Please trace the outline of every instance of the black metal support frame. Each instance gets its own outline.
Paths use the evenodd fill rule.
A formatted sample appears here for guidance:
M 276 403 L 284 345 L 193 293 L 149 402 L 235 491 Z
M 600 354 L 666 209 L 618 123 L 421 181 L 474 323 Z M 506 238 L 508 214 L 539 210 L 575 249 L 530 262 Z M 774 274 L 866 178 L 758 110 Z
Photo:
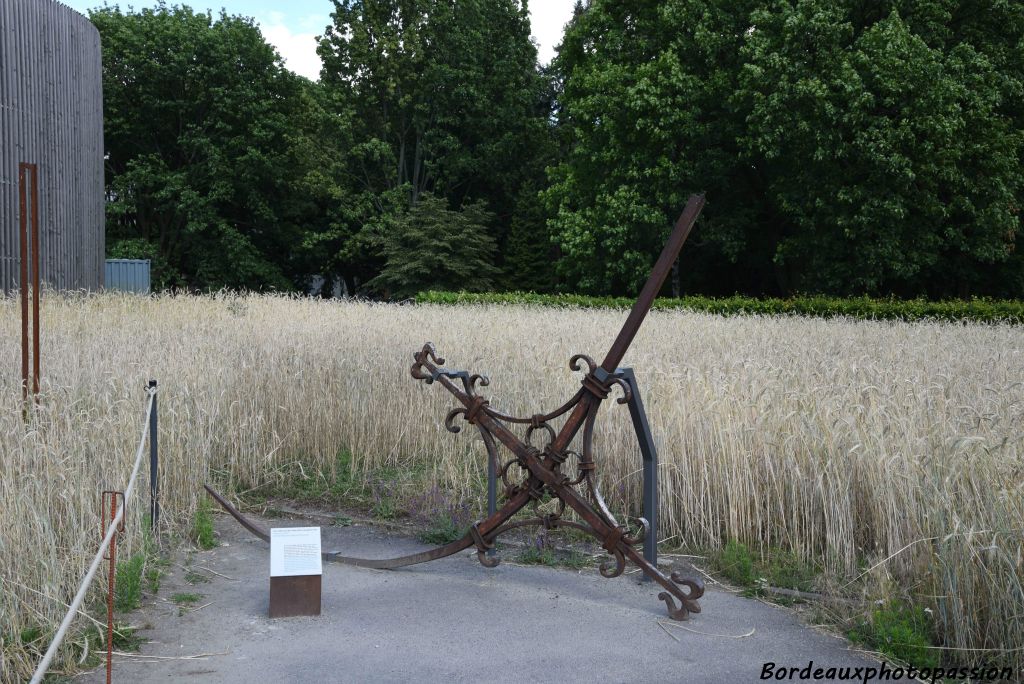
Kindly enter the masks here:
M 150 380 L 147 387 L 154 393 L 149 425 L 150 467 L 150 528 L 156 530 L 159 520 L 160 511 L 159 498 L 159 472 L 158 449 L 158 399 L 156 395 L 157 380 Z

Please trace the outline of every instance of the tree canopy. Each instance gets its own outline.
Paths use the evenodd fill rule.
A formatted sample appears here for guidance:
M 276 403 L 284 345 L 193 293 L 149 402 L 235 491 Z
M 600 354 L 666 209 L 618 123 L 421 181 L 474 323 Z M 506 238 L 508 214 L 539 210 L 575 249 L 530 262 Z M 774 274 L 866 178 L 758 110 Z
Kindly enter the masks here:
M 1024 260 L 1019 249 L 1024 140 L 1024 5 L 1006 0 L 855 0 L 593 0 L 579 3 L 551 66 L 539 66 L 524 0 L 334 0 L 334 12 L 317 45 L 324 67 L 317 83 L 292 75 L 250 19 L 162 5 L 137 12 L 105 7 L 91 12 L 103 43 L 107 160 L 108 234 L 111 255 L 151 257 L 159 284 L 198 288 L 301 289 L 317 274 L 354 292 L 401 298 L 426 288 L 555 290 L 622 295 L 635 294 L 689 193 L 706 191 L 709 203 L 678 264 L 673 288 L 676 293 L 782 295 L 797 293 L 1024 297 Z
M 117 7 L 94 10 L 90 17 L 100 31 L 103 51 L 105 136 L 108 198 L 108 241 L 112 251 L 128 256 L 154 257 L 162 268 L 158 275 L 164 284 L 204 288 L 217 287 L 290 289 L 299 273 L 298 250 L 305 227 L 295 198 L 296 178 L 305 175 L 298 140 L 311 98 L 310 85 L 283 68 L 280 59 L 249 19 L 195 13 L 187 8 L 159 8 L 124 14 Z
M 687 247 L 683 261 L 687 289 L 713 293 L 773 293 L 804 292 L 964 295 L 981 292 L 1020 295 L 1020 258 L 1016 252 L 1021 188 L 1021 38 L 1024 34 L 1024 12 L 1019 4 L 993 0 L 964 3 L 939 0 L 834 3 L 827 0 L 662 0 L 594 1 L 572 21 L 558 56 L 560 123 L 573 131 L 573 147 L 551 174 L 552 185 L 546 193 L 553 231 L 567 256 L 561 267 L 566 278 L 587 292 L 633 292 L 686 194 L 705 189 L 710 200 L 695 248 Z

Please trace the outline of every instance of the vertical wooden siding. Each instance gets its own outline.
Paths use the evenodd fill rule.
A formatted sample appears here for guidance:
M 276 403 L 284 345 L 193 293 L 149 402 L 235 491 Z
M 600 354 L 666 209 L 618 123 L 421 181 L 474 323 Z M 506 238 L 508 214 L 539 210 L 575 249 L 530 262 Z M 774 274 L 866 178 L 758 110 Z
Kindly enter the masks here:
M 19 288 L 18 162 L 37 163 L 39 172 L 41 280 L 58 289 L 97 289 L 103 286 L 105 248 L 104 239 L 104 189 L 101 56 L 99 32 L 86 17 L 52 0 L 0 0 L 0 289 L 6 292 Z

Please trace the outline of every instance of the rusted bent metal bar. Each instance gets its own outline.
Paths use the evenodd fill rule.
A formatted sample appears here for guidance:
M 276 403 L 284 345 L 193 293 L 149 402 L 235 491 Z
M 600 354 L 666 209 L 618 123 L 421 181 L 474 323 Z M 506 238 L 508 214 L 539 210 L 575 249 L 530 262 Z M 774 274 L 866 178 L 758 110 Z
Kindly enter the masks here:
M 597 410 L 616 383 L 625 395 L 617 400 L 620 404 L 628 402 L 629 384 L 613 375 L 640 327 L 704 205 L 703 194 L 691 197 L 623 326 L 600 366 L 583 354 L 574 355 L 568 364 L 575 372 L 587 366 L 581 389 L 562 406 L 550 412 L 529 417 L 515 417 L 496 410 L 476 390 L 489 384 L 487 377 L 443 368 L 444 361 L 429 342 L 415 355 L 410 375 L 429 384 L 439 383 L 462 404 L 448 413 L 444 423 L 451 433 L 462 430 L 454 421 L 459 416 L 479 430 L 489 456 L 505 487 L 505 504 L 490 516 L 473 524 L 465 537 L 428 551 L 390 559 L 354 559 L 335 552 L 323 552 L 324 560 L 372 568 L 391 569 L 443 558 L 475 545 L 479 561 L 490 568 L 498 564 L 498 559 L 488 554 L 500 534 L 519 527 L 538 525 L 546 528 L 573 527 L 595 535 L 611 558 L 599 568 L 604 577 L 621 576 L 628 560 L 665 589 L 659 596 L 667 605 L 669 616 L 680 621 L 701 610 L 697 601 L 705 591 L 700 578 L 686 578 L 675 572 L 667 576 L 647 561 L 635 547 L 642 543 L 648 526 L 643 518 L 637 519 L 634 528 L 619 523 L 606 504 L 596 482 L 592 443 Z M 239 522 L 263 541 L 269 541 L 269 532 L 250 521 L 207 485 L 206 490 Z M 558 500 L 556 513 L 541 516 L 537 510 L 546 493 Z M 531 436 L 539 431 L 547 435 L 549 441 L 541 450 L 532 445 Z M 512 521 L 513 516 L 530 504 L 537 514 L 533 518 Z M 527 425 L 525 441 L 512 432 L 505 424 Z M 502 463 L 498 455 L 498 442 L 507 448 L 515 458 Z M 584 432 L 579 452 L 568 448 L 581 428 Z M 557 434 L 549 422 L 568 413 L 567 419 Z M 567 507 L 578 515 L 581 522 L 561 519 Z M 561 471 L 571 458 L 576 467 L 572 476 Z

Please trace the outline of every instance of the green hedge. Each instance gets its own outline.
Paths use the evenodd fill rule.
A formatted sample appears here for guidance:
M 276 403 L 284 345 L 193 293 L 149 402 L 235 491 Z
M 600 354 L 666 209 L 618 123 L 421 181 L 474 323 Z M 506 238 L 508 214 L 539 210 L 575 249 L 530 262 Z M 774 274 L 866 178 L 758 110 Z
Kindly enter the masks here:
M 843 298 L 820 296 L 804 296 L 785 299 L 771 298 L 760 299 L 737 296 L 721 298 L 687 296 L 680 298 L 661 298 L 654 302 L 653 309 L 682 309 L 726 315 L 796 315 L 828 318 L 835 317 L 881 320 L 938 320 L 958 322 L 1004 322 L 1018 324 L 1024 323 L 1024 301 L 979 299 L 938 301 L 858 298 Z M 571 294 L 551 295 L 518 292 L 502 293 L 478 293 L 429 291 L 418 294 L 415 302 L 452 305 L 465 304 L 502 304 L 589 308 L 630 308 L 633 303 L 633 299 L 618 297 L 597 297 Z

